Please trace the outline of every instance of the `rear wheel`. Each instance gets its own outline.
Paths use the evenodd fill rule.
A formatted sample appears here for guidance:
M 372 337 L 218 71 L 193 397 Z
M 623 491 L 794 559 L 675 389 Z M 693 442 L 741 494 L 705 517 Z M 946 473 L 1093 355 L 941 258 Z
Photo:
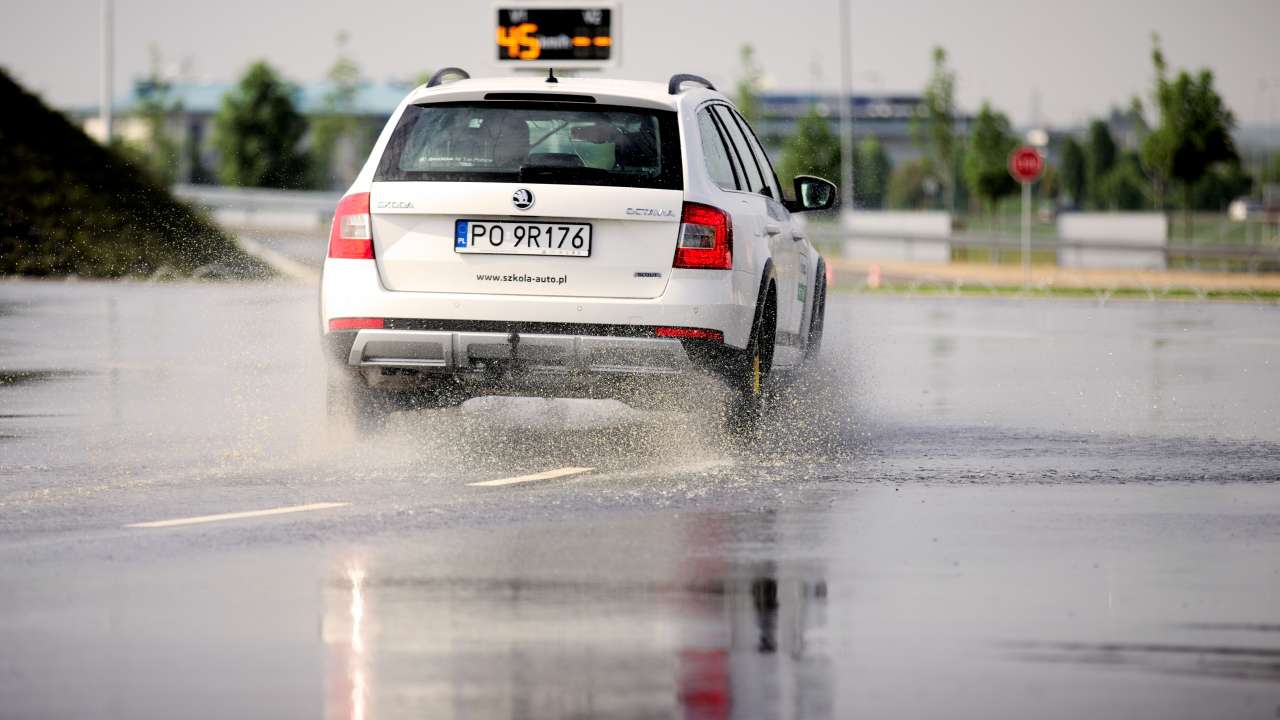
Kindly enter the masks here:
M 776 286 L 770 285 L 764 300 L 757 312 L 747 350 L 731 379 L 730 394 L 726 411 L 726 422 L 729 432 L 736 435 L 754 434 L 766 412 L 770 393 L 769 380 L 772 364 L 776 333 Z
M 375 430 L 381 427 L 391 410 L 391 405 L 386 393 L 370 387 L 362 376 L 355 369 L 334 366 L 329 368 L 326 389 L 326 407 L 330 423 L 339 423 L 341 427 L 346 427 L 345 423 L 351 423 L 357 431 Z
M 404 410 L 438 409 L 456 406 L 467 399 L 466 392 L 450 378 L 432 378 L 419 384 L 384 387 L 371 386 L 361 372 L 352 367 L 330 367 L 326 390 L 327 410 L 331 421 L 351 420 L 358 430 L 377 430 L 384 426 L 389 415 L 394 412 Z

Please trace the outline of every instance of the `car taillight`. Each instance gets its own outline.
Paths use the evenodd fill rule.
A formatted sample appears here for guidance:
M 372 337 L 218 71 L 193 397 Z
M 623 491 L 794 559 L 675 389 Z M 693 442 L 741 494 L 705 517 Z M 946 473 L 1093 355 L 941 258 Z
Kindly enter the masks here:
M 374 259 L 374 252 L 372 238 L 369 193 L 355 193 L 342 198 L 337 207 L 332 224 L 329 245 L 328 257 L 350 259 Z
M 684 202 L 682 211 L 681 222 L 673 267 L 678 268 L 709 269 L 722 269 L 727 270 L 732 268 L 732 220 L 728 213 L 717 208 L 696 203 Z
M 655 336 L 660 337 L 686 339 L 692 339 L 709 340 L 719 342 L 723 342 L 723 333 L 720 331 L 701 328 L 677 327 L 669 327 L 663 326 L 655 328 Z
M 373 329 L 383 329 L 385 326 L 385 320 L 381 318 L 334 318 L 329 321 L 329 331 L 346 330 Z

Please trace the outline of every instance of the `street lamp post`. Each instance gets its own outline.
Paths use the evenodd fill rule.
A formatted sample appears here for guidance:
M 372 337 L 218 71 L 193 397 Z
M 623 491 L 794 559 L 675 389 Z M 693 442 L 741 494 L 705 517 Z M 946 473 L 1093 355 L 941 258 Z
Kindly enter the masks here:
M 840 71 L 841 84 L 839 109 L 840 114 L 841 164 L 841 194 L 842 206 L 846 211 L 854 209 L 853 181 L 853 118 L 851 78 L 850 5 L 850 0 L 839 0 L 841 64 Z
M 100 81 L 100 121 L 102 128 L 104 145 L 110 145 L 113 131 L 112 98 L 113 53 L 113 0 L 101 0 L 100 37 L 100 64 L 101 68 Z

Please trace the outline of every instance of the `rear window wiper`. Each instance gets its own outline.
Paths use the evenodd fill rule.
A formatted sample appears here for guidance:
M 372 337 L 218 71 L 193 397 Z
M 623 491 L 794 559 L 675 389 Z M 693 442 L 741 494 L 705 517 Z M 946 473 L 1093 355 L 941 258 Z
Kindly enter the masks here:
M 566 181 L 579 180 L 593 180 L 597 181 L 609 178 L 615 174 L 611 170 L 582 166 L 533 165 L 522 165 L 518 172 L 520 180 L 551 179 L 562 179 Z

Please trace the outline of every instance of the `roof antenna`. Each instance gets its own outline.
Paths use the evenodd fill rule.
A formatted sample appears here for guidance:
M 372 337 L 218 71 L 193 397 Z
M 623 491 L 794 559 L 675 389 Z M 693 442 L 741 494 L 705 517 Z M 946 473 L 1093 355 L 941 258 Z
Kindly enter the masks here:
M 559 81 L 554 75 L 554 68 L 549 66 L 548 71 L 548 76 L 546 80 L 547 83 L 558 83 Z

